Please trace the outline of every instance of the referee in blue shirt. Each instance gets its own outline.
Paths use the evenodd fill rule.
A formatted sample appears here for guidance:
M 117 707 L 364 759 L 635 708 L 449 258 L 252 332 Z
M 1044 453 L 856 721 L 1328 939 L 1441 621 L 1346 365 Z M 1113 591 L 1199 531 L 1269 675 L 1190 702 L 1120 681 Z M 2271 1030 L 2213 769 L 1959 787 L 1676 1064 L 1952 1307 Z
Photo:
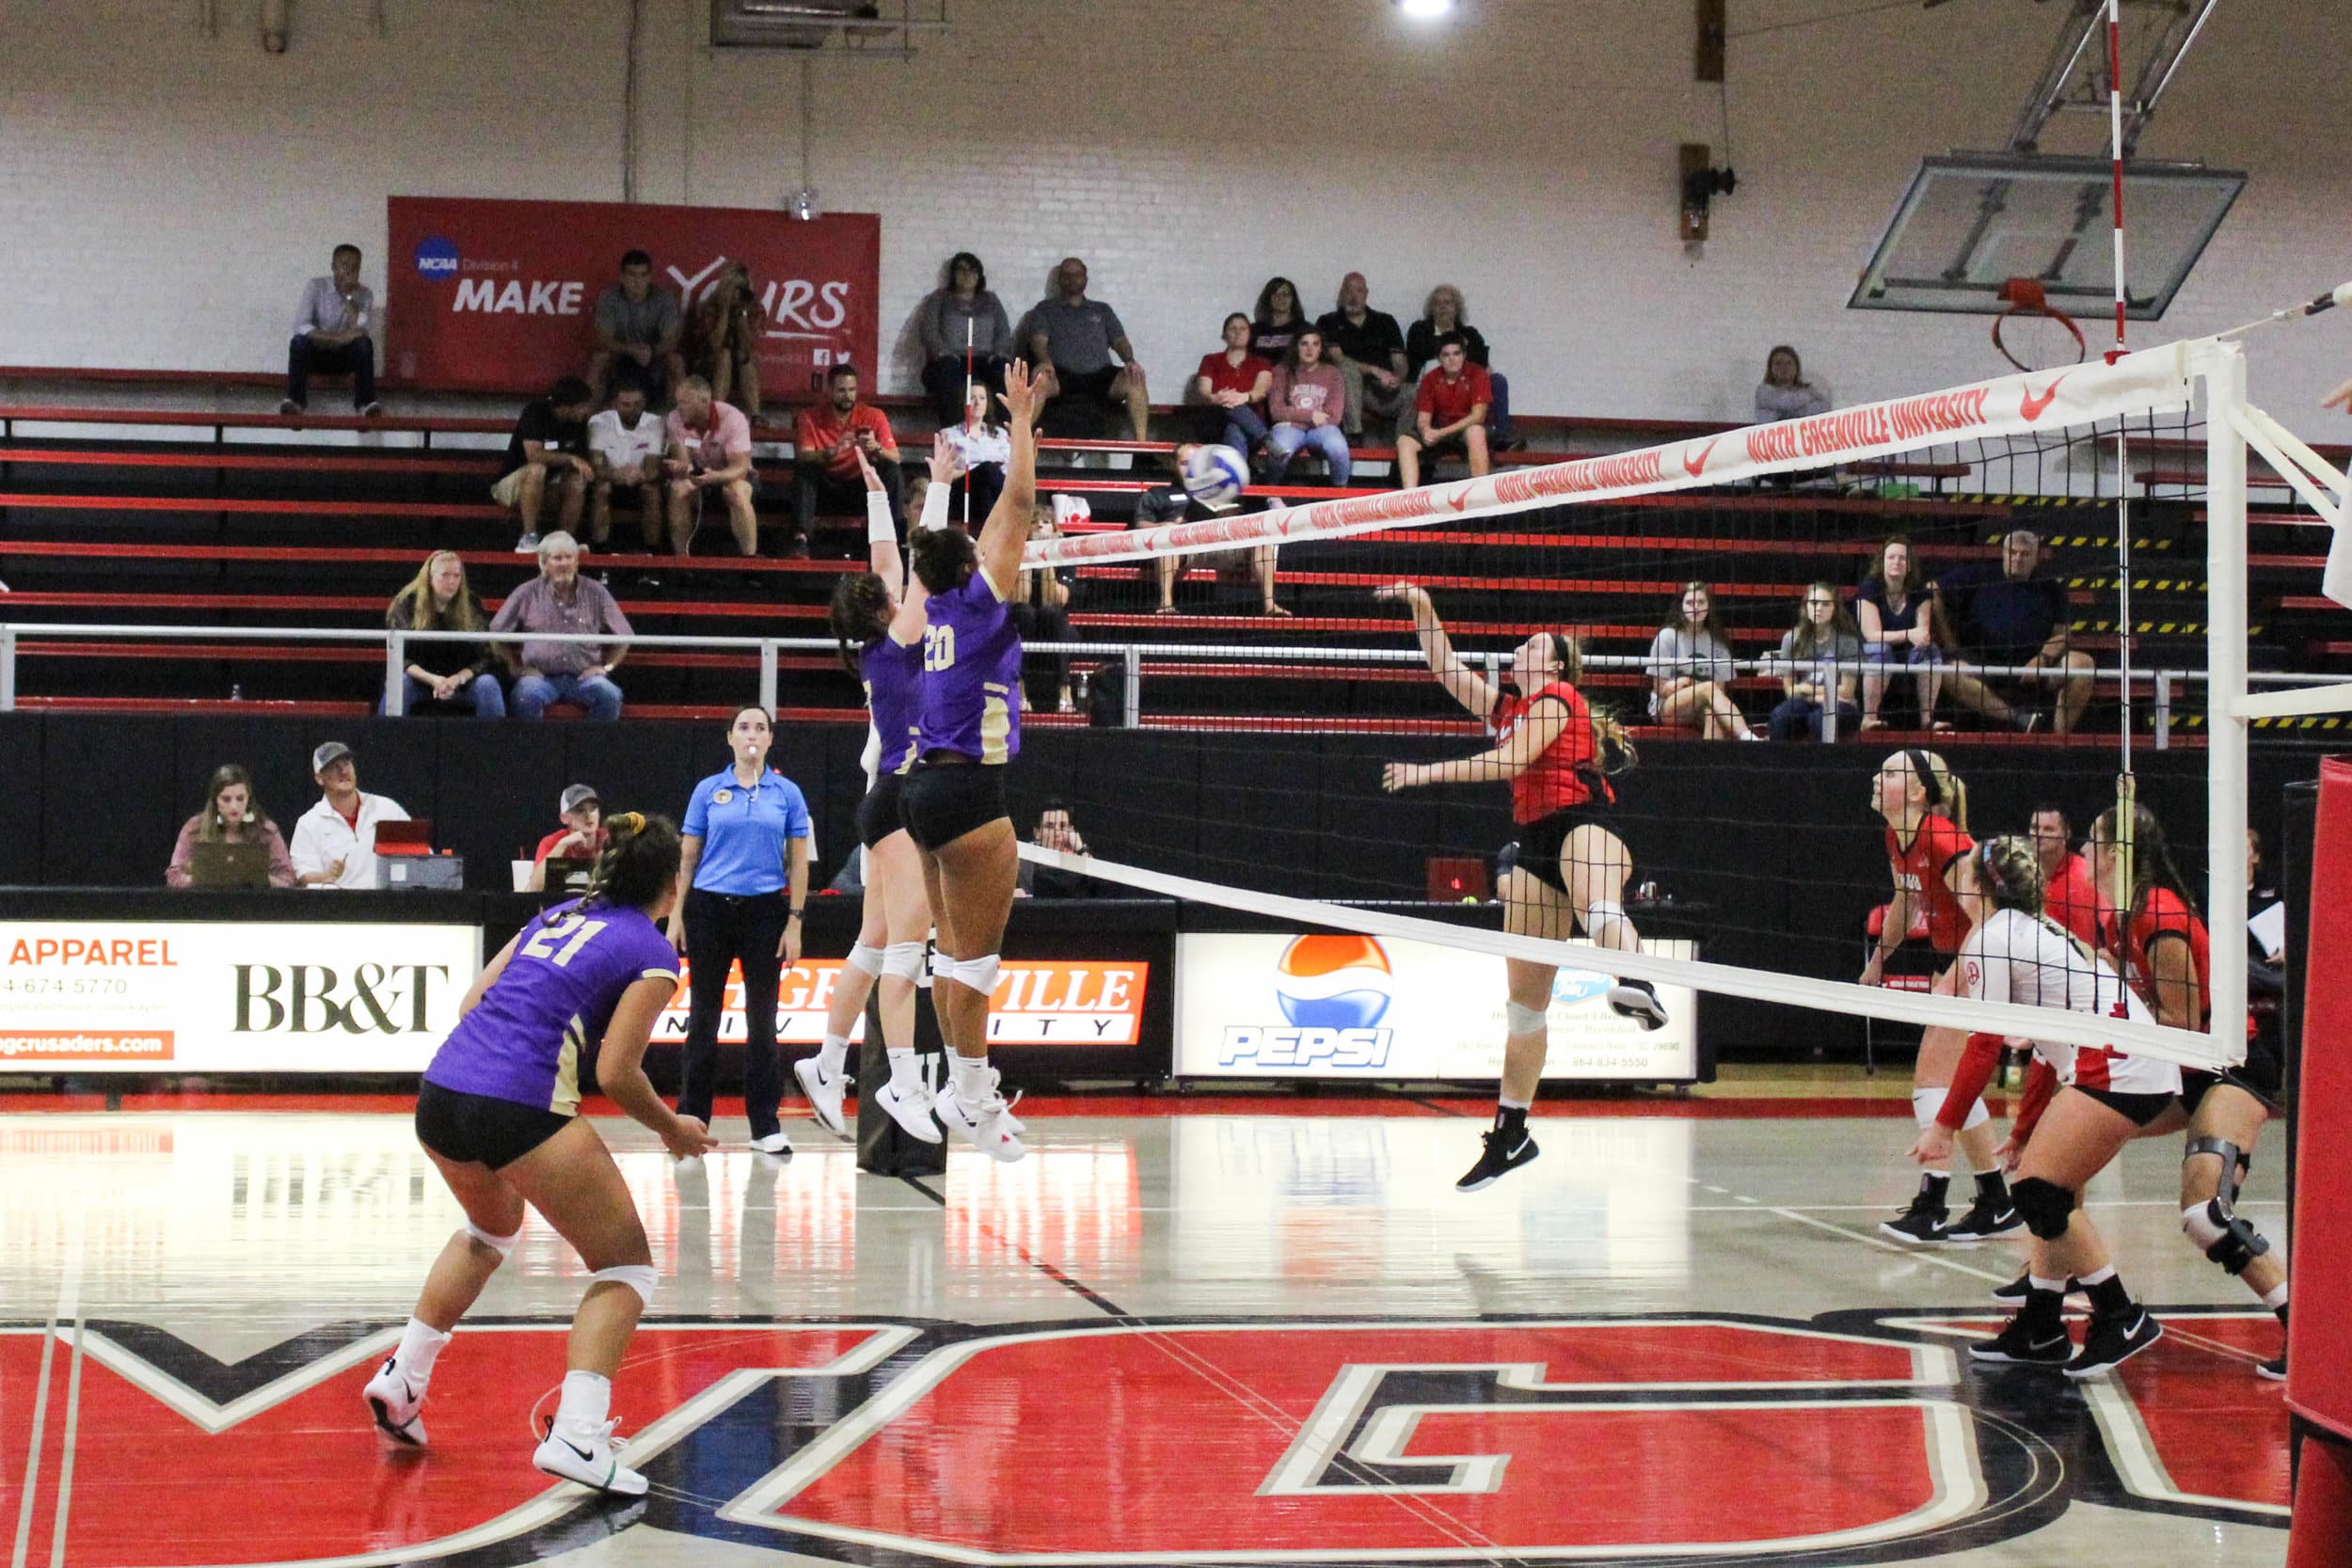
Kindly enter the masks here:
M 802 790 L 766 765 L 773 730 L 768 710 L 755 705 L 739 707 L 728 728 L 733 765 L 699 783 L 683 821 L 679 898 L 670 934 L 690 965 L 691 1008 L 678 1112 L 708 1122 L 714 1092 L 717 1039 L 730 964 L 741 965 L 746 1022 L 745 1100 L 754 1150 L 785 1154 L 791 1148 L 779 1121 L 781 1085 L 776 1048 L 776 1015 L 781 972 L 799 963 L 809 878 L 811 819 Z

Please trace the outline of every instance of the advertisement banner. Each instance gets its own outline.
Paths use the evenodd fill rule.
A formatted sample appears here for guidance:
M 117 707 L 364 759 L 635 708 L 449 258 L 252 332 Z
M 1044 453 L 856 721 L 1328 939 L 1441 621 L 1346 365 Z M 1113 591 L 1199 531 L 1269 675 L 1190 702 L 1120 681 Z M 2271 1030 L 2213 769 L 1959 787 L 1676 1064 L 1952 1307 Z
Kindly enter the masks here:
M 689 318 L 732 261 L 745 261 L 767 315 L 760 354 L 762 392 L 778 401 L 820 386 L 824 369 L 843 359 L 866 369 L 871 392 L 879 341 L 880 218 L 873 214 L 832 214 L 803 222 L 779 211 L 612 203 L 396 197 L 389 198 L 384 361 L 388 373 L 428 388 L 501 391 L 542 388 L 565 373 L 582 372 L 595 344 L 594 316 L 598 294 L 617 280 L 619 257 L 635 247 L 652 255 L 655 286 L 678 296 Z
M 1087 961 L 1008 959 L 1004 960 L 993 996 L 989 1030 L 992 1044 L 1021 1044 L 1131 1046 L 1137 1043 L 1151 964 L 1141 960 Z M 787 1045 L 818 1045 L 843 964 L 836 960 L 809 960 L 784 974 L 779 991 L 777 1028 L 779 1041 Z M 690 1016 L 691 966 L 680 958 L 681 983 L 673 1004 L 660 1015 L 652 1037 L 655 1043 L 684 1041 Z M 720 1043 L 740 1045 L 747 1039 L 740 968 L 730 966 L 719 1035 Z M 850 1039 L 863 1041 L 863 1015 Z
M 482 966 L 481 933 L 475 926 L 46 921 L 0 923 L 0 1070 L 377 1072 L 421 1070 L 457 1019 L 459 1003 Z
M 1502 958 L 1426 942 L 1360 936 L 1201 933 L 1178 937 L 1174 1069 L 1178 1077 L 1414 1080 L 1494 1080 L 1501 1074 L 1504 1038 L 1505 965 Z M 1609 974 L 1563 968 L 1556 978 L 1549 1015 L 1550 1047 L 1543 1076 L 1556 1080 L 1670 1082 L 1697 1076 L 1692 994 L 1682 987 L 1657 988 L 1672 1022 L 1653 1033 L 1608 1009 Z M 1695 958 L 1690 942 L 1645 942 L 1645 951 L 1661 957 Z

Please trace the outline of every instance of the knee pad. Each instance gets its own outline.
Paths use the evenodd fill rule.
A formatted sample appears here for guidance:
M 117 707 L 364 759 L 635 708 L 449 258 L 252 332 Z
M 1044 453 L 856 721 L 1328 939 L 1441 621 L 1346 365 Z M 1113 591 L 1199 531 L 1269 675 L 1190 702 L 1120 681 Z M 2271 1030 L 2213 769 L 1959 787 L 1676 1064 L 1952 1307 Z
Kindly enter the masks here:
M 1001 966 L 1001 955 L 992 954 L 979 958 L 952 962 L 947 971 L 957 981 L 985 996 L 992 995 Z
M 650 1307 L 658 1276 L 656 1270 L 651 1264 L 640 1265 L 624 1265 L 595 1271 L 591 1276 L 592 1281 L 615 1283 L 625 1286 L 637 1293 L 644 1307 Z
M 1947 1095 L 1947 1088 L 1915 1088 L 1912 1097 L 1915 1124 L 1923 1131 L 1936 1123 Z M 1991 1115 L 1980 1096 L 1971 1106 L 1963 1121 L 1962 1131 L 1970 1131 L 1988 1122 Z
M 469 1222 L 463 1227 L 463 1233 L 471 1240 L 497 1252 L 502 1264 L 519 1243 L 520 1231 L 505 1236 L 498 1236 Z
M 1527 1007 L 1514 1000 L 1506 1002 L 1506 1031 L 1514 1035 L 1548 1033 L 1548 1010 Z
M 2270 1244 L 2249 1222 L 2234 1213 L 2219 1197 L 2184 1209 L 2182 1215 L 2183 1231 L 2202 1248 L 2207 1258 L 2233 1276 L 2242 1275 L 2252 1260 L 2269 1251 Z
M 2042 1178 L 2033 1177 L 2014 1183 L 2010 1189 L 2012 1202 L 2032 1235 L 2045 1241 L 2055 1240 L 2066 1234 L 2071 1214 L 2076 1206 L 2075 1195 L 2064 1188 Z
M 925 942 L 892 942 L 882 951 L 881 972 L 882 975 L 914 981 L 922 975 L 926 950 Z
M 2185 1167 L 2190 1160 L 2202 1156 L 2216 1156 L 2222 1162 L 2217 1181 L 2217 1199 L 2227 1209 L 2233 1209 L 2242 1180 L 2250 1170 L 2250 1156 L 2227 1140 L 2209 1135 L 2188 1139 L 2184 1148 L 2183 1161 Z
M 1606 938 L 1613 926 L 1628 921 L 1622 905 L 1614 900 L 1596 900 L 1587 905 L 1583 912 L 1584 935 L 1597 945 L 1614 946 Z M 1565 866 L 1564 862 L 1562 872 L 1565 879 Z
M 878 977 L 885 970 L 885 949 L 873 947 L 861 942 L 853 945 L 846 956 L 845 963 L 863 972 L 870 977 Z

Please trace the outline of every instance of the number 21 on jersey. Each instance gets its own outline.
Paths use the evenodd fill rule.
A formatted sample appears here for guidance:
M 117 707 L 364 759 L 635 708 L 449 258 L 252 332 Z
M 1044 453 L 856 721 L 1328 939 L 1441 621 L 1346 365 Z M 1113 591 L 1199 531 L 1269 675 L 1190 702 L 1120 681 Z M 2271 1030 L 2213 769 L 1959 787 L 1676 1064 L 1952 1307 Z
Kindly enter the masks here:
M 926 671 L 943 671 L 953 667 L 956 661 L 955 628 L 952 625 L 927 626 L 924 636 L 924 654 L 923 666 Z
M 600 920 L 583 920 L 575 913 L 544 927 L 524 943 L 520 950 L 523 955 L 547 959 L 559 968 L 564 968 L 585 944 L 608 926 L 608 922 Z

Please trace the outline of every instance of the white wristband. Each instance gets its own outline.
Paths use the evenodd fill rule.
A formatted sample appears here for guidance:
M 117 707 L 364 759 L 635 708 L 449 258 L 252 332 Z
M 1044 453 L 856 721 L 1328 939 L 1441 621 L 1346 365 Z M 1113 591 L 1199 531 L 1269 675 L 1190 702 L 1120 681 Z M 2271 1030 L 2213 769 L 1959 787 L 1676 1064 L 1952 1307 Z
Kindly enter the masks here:
M 877 491 L 867 491 L 866 498 L 867 535 L 869 544 L 895 544 L 897 540 L 897 527 L 891 512 L 887 494 Z
M 917 526 L 918 531 L 934 531 L 947 527 L 951 485 L 934 483 L 927 489 L 923 510 Z

